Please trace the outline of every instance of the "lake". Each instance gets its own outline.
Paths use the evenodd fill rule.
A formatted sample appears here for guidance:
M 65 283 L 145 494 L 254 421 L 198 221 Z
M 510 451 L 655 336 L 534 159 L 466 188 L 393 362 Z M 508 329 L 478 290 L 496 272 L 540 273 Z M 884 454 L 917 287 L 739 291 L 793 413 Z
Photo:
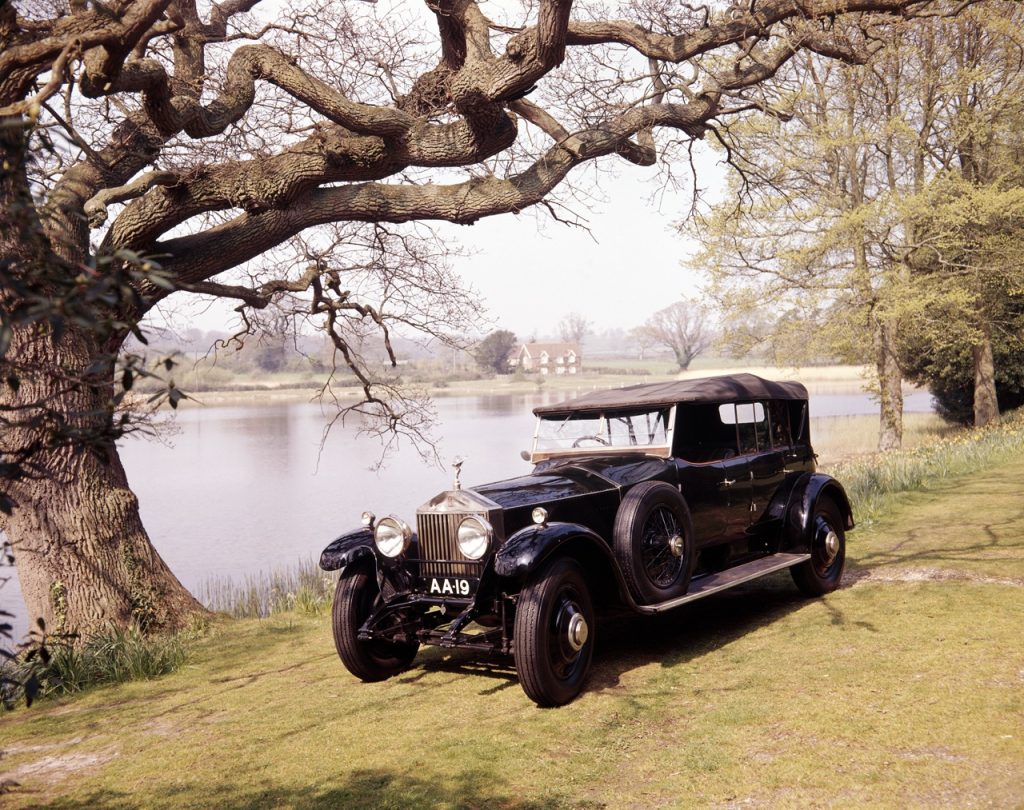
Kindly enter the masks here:
M 120 452 L 130 483 L 139 500 L 143 521 L 157 550 L 184 584 L 194 591 L 207 578 L 228 578 L 291 565 L 301 558 L 317 557 L 325 545 L 341 532 L 358 526 L 360 513 L 367 508 L 379 516 L 395 514 L 413 524 L 416 507 L 452 484 L 451 470 L 424 461 L 407 441 L 376 471 L 382 447 L 376 439 L 357 437 L 357 421 L 335 426 L 324 440 L 323 433 L 330 415 L 317 404 L 294 402 L 225 407 L 191 407 L 175 415 L 170 433 L 159 440 L 125 439 Z M 446 466 L 458 454 L 466 459 L 461 477 L 466 486 L 527 473 L 531 466 L 519 458 L 520 451 L 529 447 L 535 423 L 531 408 L 571 396 L 563 391 L 543 394 L 437 398 L 434 402 L 440 423 L 437 432 L 438 452 Z M 809 408 L 814 418 L 878 413 L 878 404 L 867 394 L 812 394 Z M 15 576 L 0 589 L 0 608 L 15 613 L 15 635 L 19 639 L 28 629 Z M 907 393 L 904 410 L 917 413 L 933 410 L 928 392 Z

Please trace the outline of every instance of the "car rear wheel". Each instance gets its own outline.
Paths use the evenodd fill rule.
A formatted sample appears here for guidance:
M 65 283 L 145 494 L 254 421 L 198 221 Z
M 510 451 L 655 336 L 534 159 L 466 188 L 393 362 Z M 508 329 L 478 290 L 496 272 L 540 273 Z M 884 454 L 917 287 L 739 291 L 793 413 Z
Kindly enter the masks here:
M 579 564 L 573 559 L 562 557 L 549 562 L 529 581 L 521 593 L 515 615 L 513 647 L 516 667 L 522 688 L 541 707 L 564 705 L 574 699 L 581 691 L 590 667 L 594 643 L 595 615 L 588 587 Z
M 614 549 L 625 579 L 635 597 L 643 604 L 654 604 L 685 594 L 688 588 L 695 560 L 692 522 L 688 508 L 681 494 L 672 485 L 662 482 L 645 482 L 632 487 L 623 499 L 616 516 L 614 531 Z
M 337 583 L 332 610 L 332 627 L 336 649 L 345 667 L 358 678 L 366 682 L 382 681 L 407 669 L 416 655 L 418 642 L 402 643 L 380 640 L 365 641 L 358 638 L 359 629 L 371 614 L 373 607 L 380 592 L 372 567 L 363 563 L 347 566 L 342 572 Z
M 807 596 L 820 596 L 835 590 L 840 584 L 845 562 L 845 536 L 844 525 L 840 511 L 832 500 L 825 498 L 816 503 L 812 517 L 812 533 L 810 544 L 811 559 L 791 568 L 791 575 L 798 588 Z

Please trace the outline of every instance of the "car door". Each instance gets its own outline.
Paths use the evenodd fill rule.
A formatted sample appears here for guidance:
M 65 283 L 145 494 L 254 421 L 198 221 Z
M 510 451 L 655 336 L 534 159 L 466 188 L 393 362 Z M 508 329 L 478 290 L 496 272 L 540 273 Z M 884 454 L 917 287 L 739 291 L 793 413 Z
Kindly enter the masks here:
M 724 477 L 722 484 L 724 506 L 727 511 L 725 531 L 727 539 L 734 539 L 743 535 L 750 525 L 752 490 L 750 460 L 757 452 L 757 441 L 753 420 L 754 408 L 752 403 L 728 403 L 719 406 L 719 415 L 724 425 L 732 425 L 736 438 L 736 455 L 722 461 Z
M 723 541 L 730 513 L 726 504 L 729 495 L 723 485 L 728 476 L 723 462 L 719 461 L 696 463 L 680 459 L 677 463 L 681 491 L 690 511 L 694 529 L 696 548 L 702 548 Z
M 768 512 L 768 507 L 775 493 L 784 480 L 786 469 L 786 453 L 789 448 L 789 442 L 773 441 L 772 403 L 756 403 L 751 415 L 757 447 L 756 452 L 748 457 L 751 483 L 751 499 L 749 517 L 750 524 L 755 525 L 763 522 Z
M 735 512 L 741 506 L 747 509 L 742 488 L 748 476 L 745 470 L 745 462 L 737 460 L 738 453 L 733 411 L 727 415 L 730 421 L 724 423 L 717 404 L 701 403 L 677 406 L 674 451 L 681 491 L 689 507 L 695 531 L 695 543 L 698 548 L 716 544 L 727 539 L 735 521 Z

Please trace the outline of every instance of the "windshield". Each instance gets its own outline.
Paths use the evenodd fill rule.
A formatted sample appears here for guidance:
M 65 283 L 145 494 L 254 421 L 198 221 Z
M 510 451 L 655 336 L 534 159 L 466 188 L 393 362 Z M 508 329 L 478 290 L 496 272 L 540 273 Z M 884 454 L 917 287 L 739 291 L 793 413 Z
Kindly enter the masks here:
M 533 449 L 533 461 L 554 456 L 582 453 L 640 452 L 666 456 L 670 454 L 671 441 L 672 407 L 636 411 L 601 413 L 574 413 L 558 415 L 545 415 L 539 419 Z

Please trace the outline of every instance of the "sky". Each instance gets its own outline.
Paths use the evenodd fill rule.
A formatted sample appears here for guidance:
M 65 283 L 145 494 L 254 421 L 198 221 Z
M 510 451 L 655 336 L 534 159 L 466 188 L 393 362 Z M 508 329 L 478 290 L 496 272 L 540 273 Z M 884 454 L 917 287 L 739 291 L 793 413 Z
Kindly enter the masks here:
M 675 228 L 690 206 L 690 189 L 651 200 L 658 187 L 653 181 L 654 169 L 625 165 L 618 177 L 601 182 L 606 200 L 575 210 L 587 219 L 590 232 L 526 215 L 504 215 L 482 220 L 470 227 L 450 226 L 450 232 L 477 255 L 454 263 L 461 276 L 481 293 L 495 323 L 523 337 L 557 332 L 557 324 L 568 312 L 580 312 L 597 332 L 610 327 L 632 328 L 683 295 L 696 296 L 701 279 L 700 275 L 681 266 L 681 260 L 696 250 L 695 243 Z M 698 164 L 698 183 L 712 194 L 724 174 L 709 154 Z

